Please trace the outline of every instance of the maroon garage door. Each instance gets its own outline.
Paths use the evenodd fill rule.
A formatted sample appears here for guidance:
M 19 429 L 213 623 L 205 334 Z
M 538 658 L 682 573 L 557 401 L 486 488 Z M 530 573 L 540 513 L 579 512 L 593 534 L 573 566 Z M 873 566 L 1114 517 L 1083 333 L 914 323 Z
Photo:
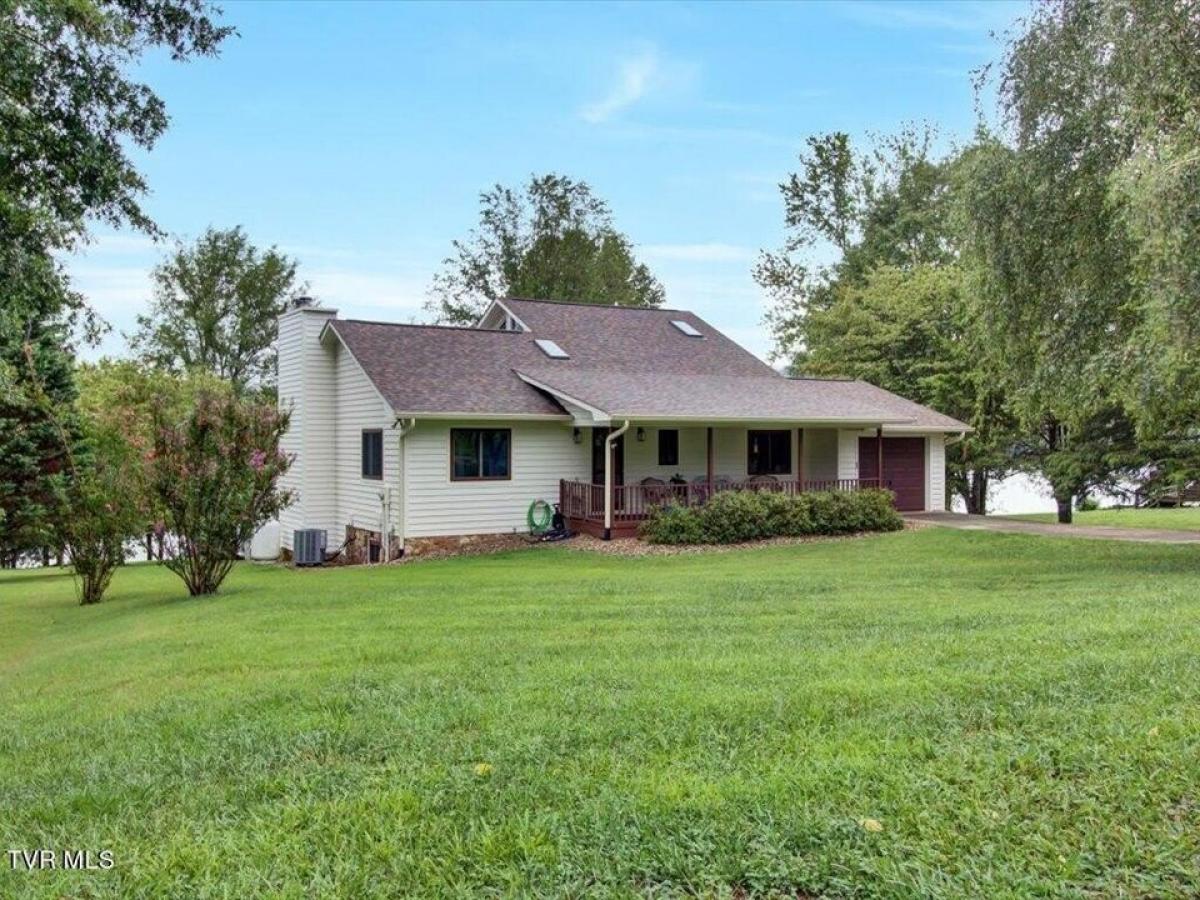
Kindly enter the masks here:
M 905 511 L 923 510 L 925 506 L 925 439 L 920 437 L 884 437 L 883 442 L 883 482 L 895 493 L 897 510 Z M 859 479 L 873 479 L 878 477 L 878 438 L 871 437 L 859 439 Z

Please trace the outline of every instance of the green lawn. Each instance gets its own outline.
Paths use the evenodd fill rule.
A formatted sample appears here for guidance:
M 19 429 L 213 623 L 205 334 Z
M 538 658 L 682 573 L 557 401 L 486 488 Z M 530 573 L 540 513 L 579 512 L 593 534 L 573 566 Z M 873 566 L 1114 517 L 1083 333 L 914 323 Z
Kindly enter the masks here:
M 1200 879 L 1200 547 L 1097 542 L 927 529 L 862 539 L 708 555 L 628 559 L 551 549 L 382 569 L 303 571 L 242 565 L 218 597 L 189 601 L 171 574 L 147 565 L 122 570 L 105 605 L 75 607 L 69 577 L 44 573 L 0 574 L 0 837 L 3 848 L 112 849 L 117 866 L 101 873 L 0 871 L 0 896 L 142 897 L 609 896 L 1197 896 Z
M 1181 530 L 1200 530 L 1200 507 L 1170 508 L 1156 509 L 1152 508 L 1140 509 L 1125 507 L 1073 513 L 1074 524 Z M 1056 513 L 1016 514 L 1012 518 L 1044 522 L 1057 522 Z

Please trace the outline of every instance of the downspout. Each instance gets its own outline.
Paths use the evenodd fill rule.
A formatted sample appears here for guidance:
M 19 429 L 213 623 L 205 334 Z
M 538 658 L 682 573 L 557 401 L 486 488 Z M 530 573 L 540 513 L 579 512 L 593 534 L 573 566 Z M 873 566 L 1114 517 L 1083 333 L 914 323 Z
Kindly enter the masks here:
M 626 419 L 621 427 L 615 431 L 610 431 L 605 440 L 605 501 L 604 540 L 610 540 L 611 536 L 613 504 L 612 483 L 612 453 L 615 440 L 623 435 L 630 426 L 630 420 Z
M 391 524 L 390 507 L 391 493 L 390 488 L 385 485 L 380 494 L 381 504 L 381 533 L 380 562 L 384 564 L 389 563 L 390 549 L 390 530 Z
M 397 486 L 398 496 L 397 502 L 398 510 L 398 532 L 401 556 L 405 549 L 406 497 L 405 437 L 413 430 L 417 423 L 415 418 L 405 419 L 397 418 L 394 422 L 392 427 L 396 434 L 397 442 L 398 482 Z

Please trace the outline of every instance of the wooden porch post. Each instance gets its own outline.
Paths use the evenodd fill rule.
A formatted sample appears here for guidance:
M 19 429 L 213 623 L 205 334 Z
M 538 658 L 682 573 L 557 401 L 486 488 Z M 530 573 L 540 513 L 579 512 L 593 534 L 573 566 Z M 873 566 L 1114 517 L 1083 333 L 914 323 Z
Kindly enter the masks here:
M 882 489 L 884 486 L 884 474 L 883 465 L 884 459 L 882 426 L 878 426 L 876 431 L 877 447 L 877 487 Z
M 706 430 L 706 472 L 707 492 L 711 496 L 713 487 L 714 477 L 714 429 L 710 425 Z
M 804 485 L 805 478 L 804 463 L 804 428 L 797 428 L 797 493 L 801 493 L 805 490 Z

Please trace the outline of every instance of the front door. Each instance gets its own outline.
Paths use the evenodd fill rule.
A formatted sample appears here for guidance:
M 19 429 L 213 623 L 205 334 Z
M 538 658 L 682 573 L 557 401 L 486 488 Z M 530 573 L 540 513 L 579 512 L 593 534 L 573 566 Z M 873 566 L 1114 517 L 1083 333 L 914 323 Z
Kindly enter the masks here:
M 592 432 L 592 483 L 600 485 L 604 483 L 605 464 L 604 455 L 606 439 L 612 429 L 601 427 L 593 427 Z M 613 486 L 623 485 L 624 452 L 623 448 L 624 434 L 616 439 L 613 450 Z

